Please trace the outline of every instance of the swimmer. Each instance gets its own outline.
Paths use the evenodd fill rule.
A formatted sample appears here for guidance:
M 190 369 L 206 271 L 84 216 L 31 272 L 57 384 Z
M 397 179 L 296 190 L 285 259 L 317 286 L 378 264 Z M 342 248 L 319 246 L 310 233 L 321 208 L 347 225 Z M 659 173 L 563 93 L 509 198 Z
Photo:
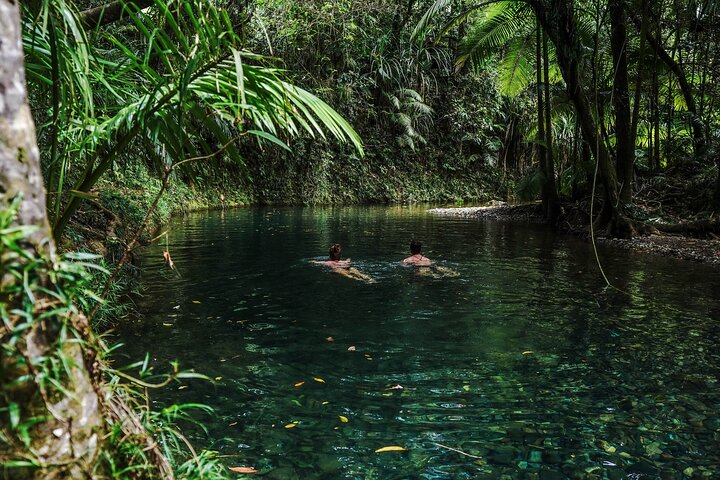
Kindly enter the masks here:
M 325 261 L 310 261 L 313 263 L 329 266 L 334 273 L 337 273 L 351 279 L 363 281 L 367 283 L 375 283 L 374 279 L 368 275 L 363 273 L 354 267 L 350 266 L 351 259 L 341 260 L 341 246 L 338 244 L 332 244 L 329 249 L 329 260 Z
M 418 240 L 415 239 L 410 242 L 410 246 L 411 256 L 405 258 L 402 262 L 406 264 L 411 264 L 417 266 L 422 266 L 427 267 L 432 265 L 432 261 L 421 253 L 422 247 L 422 243 Z

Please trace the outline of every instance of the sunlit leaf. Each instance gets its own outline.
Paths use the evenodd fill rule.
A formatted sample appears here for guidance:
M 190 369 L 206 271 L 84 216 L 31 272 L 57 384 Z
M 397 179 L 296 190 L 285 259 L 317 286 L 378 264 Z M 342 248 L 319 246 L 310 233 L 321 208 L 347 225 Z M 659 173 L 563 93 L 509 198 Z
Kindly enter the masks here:
M 297 387 L 298 387 L 302 386 L 305 382 L 303 381 L 302 381 L 295 383 L 294 386 Z
M 169 327 L 167 326 L 173 326 L 173 324 L 171 323 L 163 323 L 163 326 Z
M 323 379 L 318 377 L 314 377 L 313 380 L 320 383 L 327 383 Z
M 342 423 L 348 423 L 349 421 L 349 419 L 347 417 L 340 415 L 339 418 Z
M 534 353 L 533 351 L 525 351 L 521 353 L 523 354 L 521 355 L 530 355 Z
M 406 451 L 407 449 L 403 447 L 399 446 L 386 446 L 375 450 L 375 453 L 389 452 L 392 451 Z
M 193 300 L 192 303 L 195 304 L 201 304 L 201 301 L 197 300 Z
M 289 423 L 284 426 L 284 428 L 289 429 L 294 428 L 298 425 L 295 423 Z
M 229 467 L 230 470 L 237 473 L 243 473 L 247 474 L 252 473 L 257 473 L 257 470 L 251 467 L 240 466 L 238 467 Z

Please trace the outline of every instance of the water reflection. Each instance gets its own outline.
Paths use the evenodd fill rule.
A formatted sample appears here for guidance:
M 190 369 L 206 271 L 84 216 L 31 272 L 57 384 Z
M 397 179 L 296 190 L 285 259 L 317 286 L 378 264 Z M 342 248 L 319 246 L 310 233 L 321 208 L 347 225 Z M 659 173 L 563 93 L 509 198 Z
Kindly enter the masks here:
M 192 382 L 187 389 L 165 393 L 155 401 L 197 401 L 213 405 L 218 415 L 206 419 L 209 436 L 197 431 L 195 442 L 230 455 L 233 462 L 252 465 L 274 478 L 442 479 L 471 478 L 673 478 L 720 476 L 719 392 L 717 271 L 700 265 L 606 249 L 599 250 L 607 274 L 619 291 L 606 289 L 588 244 L 541 227 L 428 216 L 423 209 L 389 208 L 252 209 L 193 215 L 177 220 L 170 228 L 169 247 L 182 277 L 164 274 L 160 247 L 150 247 L 144 255 L 146 291 L 139 303 L 144 319 L 122 334 L 134 359 L 150 351 L 157 366 L 173 359 L 220 380 L 213 386 Z M 344 256 L 379 281 L 369 285 L 343 278 L 308 263 L 335 242 L 343 244 Z M 399 264 L 414 236 L 423 240 L 425 254 L 461 274 L 454 278 L 421 277 Z M 377 447 L 403 445 L 405 452 L 374 453 Z

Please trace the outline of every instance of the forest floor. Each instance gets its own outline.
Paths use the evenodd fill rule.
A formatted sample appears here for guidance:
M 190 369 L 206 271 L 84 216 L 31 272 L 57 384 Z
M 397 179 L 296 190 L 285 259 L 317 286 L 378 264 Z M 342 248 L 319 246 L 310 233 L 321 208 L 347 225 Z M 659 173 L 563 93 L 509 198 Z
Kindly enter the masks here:
M 607 238 L 600 233 L 596 235 L 597 242 L 625 249 L 645 252 L 716 265 L 720 265 L 720 239 L 711 234 L 701 237 L 657 232 L 659 233 L 645 235 L 639 234 L 631 239 Z M 430 209 L 429 213 L 435 214 L 502 221 L 515 221 L 535 223 L 545 223 L 539 203 L 513 206 L 503 204 L 492 206 L 475 207 L 441 208 Z M 590 235 L 588 226 L 582 223 L 574 212 L 567 212 L 570 208 L 564 208 L 558 224 L 560 230 L 582 237 L 589 241 Z

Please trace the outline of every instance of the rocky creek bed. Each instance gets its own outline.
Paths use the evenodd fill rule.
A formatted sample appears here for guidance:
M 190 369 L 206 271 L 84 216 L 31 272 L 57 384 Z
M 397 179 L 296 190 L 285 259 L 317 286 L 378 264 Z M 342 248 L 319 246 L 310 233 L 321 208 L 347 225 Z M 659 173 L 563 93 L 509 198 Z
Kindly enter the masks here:
M 631 239 L 623 239 L 609 238 L 598 235 L 596 238 L 598 242 L 620 248 L 645 252 L 711 264 L 720 265 L 720 240 L 715 239 L 695 238 L 677 234 L 655 234 L 649 235 L 637 236 Z M 504 221 L 515 221 L 540 223 L 545 222 L 538 204 L 512 206 L 500 203 L 495 205 L 476 207 L 442 208 L 435 208 L 427 211 L 432 214 Z M 560 223 L 560 229 L 589 238 L 587 230 L 566 221 Z

